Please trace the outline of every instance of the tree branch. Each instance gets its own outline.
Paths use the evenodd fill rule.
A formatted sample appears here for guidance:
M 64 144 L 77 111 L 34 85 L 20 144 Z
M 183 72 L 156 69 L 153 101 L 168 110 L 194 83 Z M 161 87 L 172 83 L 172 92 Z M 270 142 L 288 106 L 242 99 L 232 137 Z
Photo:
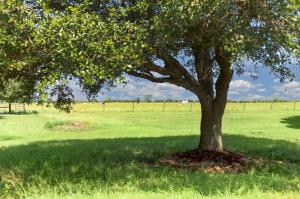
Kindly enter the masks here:
M 233 75 L 233 71 L 231 68 L 231 54 L 227 52 L 221 47 L 218 46 L 216 49 L 216 59 L 218 64 L 220 68 L 220 73 L 216 83 L 216 96 L 214 102 L 216 104 L 225 108 L 227 102 L 227 98 L 229 87 L 229 85 Z M 219 113 L 223 115 L 224 112 Z M 222 110 L 224 109 L 220 109 L 218 110 Z
M 139 71 L 129 71 L 128 74 L 136 77 L 141 78 L 157 83 L 168 83 L 176 85 L 184 88 L 190 91 L 198 96 L 200 100 L 206 103 L 212 103 L 212 98 L 208 91 L 209 90 L 203 82 L 196 80 L 184 67 L 178 60 L 166 51 L 162 50 L 157 50 L 157 57 L 163 60 L 165 64 L 164 67 L 159 66 L 155 64 L 150 60 L 147 61 Z M 157 77 L 151 72 L 154 72 L 161 75 L 165 77 Z
M 194 83 L 195 84 L 197 84 L 197 82 L 195 78 L 185 69 L 179 61 L 167 52 L 164 50 L 158 50 L 158 57 L 165 61 L 165 70 L 170 73 L 171 73 L 172 76 L 175 76 L 186 79 L 187 80 Z
M 150 71 L 156 72 L 157 73 L 161 75 L 168 76 L 166 75 L 171 75 L 167 73 L 164 68 L 159 66 L 155 64 L 151 61 L 150 60 L 144 64 L 144 67 Z
M 199 97 L 199 87 L 192 86 L 188 83 L 190 82 L 180 80 L 170 76 L 168 77 L 159 77 L 161 78 L 156 77 L 152 74 L 150 73 L 146 73 L 133 71 L 129 71 L 128 73 L 129 75 L 148 80 L 152 82 L 159 83 L 168 83 L 173 84 L 177 86 L 185 88 L 187 90 L 192 91 L 190 92 L 197 94 Z
M 133 71 L 129 71 L 128 73 L 129 75 L 141 78 L 146 79 L 152 82 L 159 83 L 171 83 L 171 82 L 170 78 L 165 77 L 163 78 L 159 78 L 155 77 L 150 73 L 144 73 Z

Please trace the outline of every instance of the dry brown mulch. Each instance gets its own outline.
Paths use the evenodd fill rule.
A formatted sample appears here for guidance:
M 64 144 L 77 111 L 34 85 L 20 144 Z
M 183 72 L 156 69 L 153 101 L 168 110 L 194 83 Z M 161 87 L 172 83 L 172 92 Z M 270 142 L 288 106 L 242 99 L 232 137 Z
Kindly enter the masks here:
M 198 170 L 202 170 L 208 172 L 215 173 L 219 172 L 224 173 L 238 173 L 246 170 L 254 166 L 262 166 L 262 160 L 260 159 L 250 158 L 238 153 L 233 152 L 225 150 L 223 152 L 211 151 L 206 151 L 192 150 L 194 151 L 181 152 L 172 154 L 168 156 L 162 158 L 158 161 L 158 165 L 172 166 L 173 167 L 186 169 L 195 171 Z

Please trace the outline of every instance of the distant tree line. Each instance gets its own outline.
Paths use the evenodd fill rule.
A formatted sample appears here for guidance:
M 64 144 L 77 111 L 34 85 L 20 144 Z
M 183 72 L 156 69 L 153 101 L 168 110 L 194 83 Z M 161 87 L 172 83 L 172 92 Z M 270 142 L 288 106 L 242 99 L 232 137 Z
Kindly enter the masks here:
M 116 99 L 106 98 L 102 100 L 98 99 L 88 100 L 76 100 L 74 101 L 78 103 L 83 102 L 108 102 L 112 103 L 121 102 L 127 103 L 125 102 L 134 102 L 138 103 L 143 102 L 153 103 L 160 102 L 182 102 L 182 100 L 180 99 L 154 99 L 150 101 L 148 101 L 144 99 L 139 98 L 120 100 L 122 99 Z M 269 103 L 274 102 L 272 103 L 281 102 L 287 102 L 300 101 L 300 98 L 299 100 L 293 99 L 294 100 L 283 99 L 279 99 L 261 100 L 258 99 L 254 100 L 228 100 L 229 103 Z M 198 100 L 186 100 L 189 102 L 198 102 Z
M 300 99 L 296 100 L 298 99 L 290 99 L 292 100 L 286 99 L 282 99 L 274 98 L 276 99 L 265 100 L 261 99 L 247 100 L 228 100 L 229 103 L 268 103 L 275 102 L 273 103 L 280 102 L 287 102 L 296 101 L 300 101 Z

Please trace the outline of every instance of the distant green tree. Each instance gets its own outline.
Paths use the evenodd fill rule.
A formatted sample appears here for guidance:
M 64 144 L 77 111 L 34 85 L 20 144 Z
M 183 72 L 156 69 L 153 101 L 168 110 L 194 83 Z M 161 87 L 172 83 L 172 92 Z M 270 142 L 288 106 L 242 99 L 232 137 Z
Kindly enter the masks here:
M 10 103 L 17 102 L 30 102 L 38 89 L 38 83 L 42 78 L 32 67 L 36 68 L 41 65 L 37 58 L 37 49 L 36 45 L 39 45 L 34 41 L 34 37 L 38 17 L 35 12 L 24 3 L 25 1 L 10 0 L 6 1 L 0 1 L 0 99 Z M 46 93 L 46 88 L 39 87 Z M 39 95 L 39 97 L 45 96 L 47 95 Z
M 152 95 L 145 95 L 144 97 L 144 101 L 147 102 L 151 102 L 152 100 Z
M 104 96 L 103 101 L 104 102 L 106 103 L 111 101 L 111 98 L 108 96 Z
M 12 112 L 11 105 L 13 103 L 30 103 L 33 97 L 34 92 L 33 89 L 28 90 L 29 87 L 24 82 L 15 80 L 9 80 L 7 81 L 1 81 L 0 86 L 0 100 L 2 100 L 8 103 L 9 103 L 9 112 Z
M 168 102 L 172 102 L 177 101 L 171 98 L 169 98 L 164 101 Z
M 141 101 L 142 100 L 138 97 L 139 98 L 135 98 L 137 99 L 135 100 L 138 105 Z

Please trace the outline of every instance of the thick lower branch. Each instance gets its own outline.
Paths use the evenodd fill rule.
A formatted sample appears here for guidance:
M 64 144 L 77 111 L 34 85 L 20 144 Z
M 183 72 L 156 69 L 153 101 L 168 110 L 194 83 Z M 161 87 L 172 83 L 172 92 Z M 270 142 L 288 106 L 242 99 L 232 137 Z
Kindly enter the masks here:
M 185 69 L 179 61 L 167 52 L 163 50 L 158 50 L 158 54 L 159 58 L 160 58 L 165 61 L 165 66 L 166 70 L 170 70 L 170 71 L 178 73 L 178 75 L 184 76 L 187 79 L 191 81 L 195 81 L 195 80 L 191 74 Z
M 205 100 L 207 96 L 204 90 L 201 86 L 201 85 L 188 81 L 184 79 L 176 78 L 171 76 L 167 77 L 156 77 L 152 74 L 150 72 L 146 73 L 133 71 L 129 71 L 128 74 L 136 77 L 141 78 L 148 80 L 152 82 L 159 83 L 168 83 L 173 84 L 177 86 L 182 87 L 196 94 L 200 93 L 201 97 L 201 100 Z
M 163 77 L 159 78 L 153 76 L 153 75 L 149 73 L 145 73 L 133 71 L 129 71 L 128 74 L 136 77 L 141 78 L 157 83 L 172 83 L 171 79 L 167 77 Z
M 147 69 L 147 70 L 155 72 L 161 75 L 165 75 L 165 76 L 169 75 L 165 70 L 164 68 L 159 66 L 155 64 L 150 61 L 146 62 L 144 65 L 145 69 Z

